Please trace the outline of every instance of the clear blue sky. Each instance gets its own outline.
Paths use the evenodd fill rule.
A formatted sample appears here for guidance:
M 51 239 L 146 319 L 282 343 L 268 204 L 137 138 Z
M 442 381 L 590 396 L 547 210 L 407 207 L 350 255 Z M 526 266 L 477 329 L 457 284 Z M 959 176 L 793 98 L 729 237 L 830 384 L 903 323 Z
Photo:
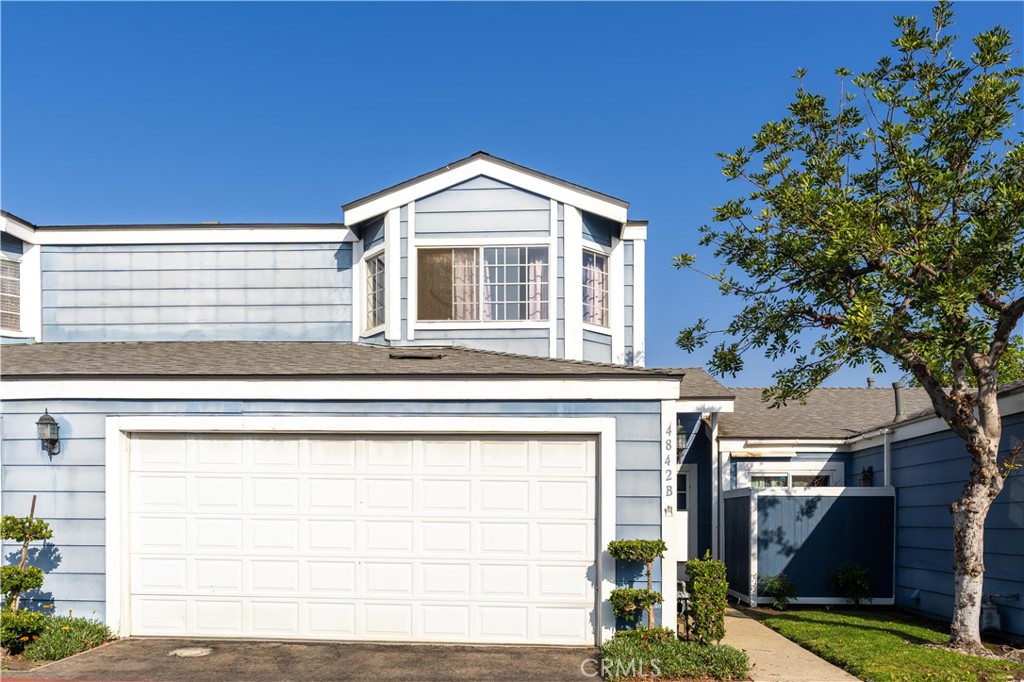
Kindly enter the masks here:
M 670 269 L 671 255 L 696 250 L 697 228 L 709 220 L 711 207 L 737 190 L 723 181 L 714 152 L 740 147 L 762 122 L 782 116 L 793 90 L 796 67 L 809 69 L 811 88 L 834 91 L 833 68 L 844 65 L 858 72 L 890 48 L 893 14 L 929 15 L 930 3 L 706 3 L 602 4 L 108 3 L 7 3 L 0 4 L 2 27 L 2 147 L 0 187 L 3 208 L 40 224 L 230 221 L 338 221 L 341 204 L 480 149 L 631 201 L 630 216 L 650 220 L 648 251 L 648 365 L 702 365 L 707 354 L 685 355 L 673 345 L 678 330 L 703 314 L 724 323 L 729 306 L 706 281 Z M 998 22 L 1013 31 L 1020 63 L 1024 4 L 1019 2 L 957 4 L 957 34 L 966 39 Z M 733 386 L 768 382 L 772 368 L 765 360 L 753 357 Z M 862 385 L 867 369 L 844 371 L 831 383 Z

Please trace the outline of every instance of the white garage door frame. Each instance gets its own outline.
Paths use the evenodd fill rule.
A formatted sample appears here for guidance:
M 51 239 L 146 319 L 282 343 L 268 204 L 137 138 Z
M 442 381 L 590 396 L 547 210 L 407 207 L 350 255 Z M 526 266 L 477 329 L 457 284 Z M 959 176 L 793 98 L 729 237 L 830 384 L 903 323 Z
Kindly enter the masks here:
M 128 636 L 131 631 L 129 501 L 129 443 L 131 435 L 153 433 L 238 434 L 371 435 L 580 435 L 596 437 L 597 443 L 597 555 L 595 559 L 599 589 L 597 609 L 596 644 L 604 643 L 614 635 L 615 620 L 610 601 L 610 593 L 615 587 L 615 563 L 606 550 L 609 542 L 615 539 L 616 509 L 615 472 L 616 452 L 615 448 L 616 428 L 615 418 L 522 418 L 446 416 L 428 417 L 344 417 L 188 416 L 111 416 L 106 418 L 106 622 L 116 636 Z

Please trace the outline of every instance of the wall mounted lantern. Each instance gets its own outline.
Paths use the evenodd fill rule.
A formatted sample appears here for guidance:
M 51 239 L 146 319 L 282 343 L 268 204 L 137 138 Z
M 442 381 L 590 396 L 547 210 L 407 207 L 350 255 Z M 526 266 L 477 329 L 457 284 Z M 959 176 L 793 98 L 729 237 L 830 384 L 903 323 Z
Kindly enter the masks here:
M 54 418 L 48 414 L 48 408 L 37 422 L 37 435 L 41 442 L 42 447 L 51 457 L 60 453 L 59 426 Z

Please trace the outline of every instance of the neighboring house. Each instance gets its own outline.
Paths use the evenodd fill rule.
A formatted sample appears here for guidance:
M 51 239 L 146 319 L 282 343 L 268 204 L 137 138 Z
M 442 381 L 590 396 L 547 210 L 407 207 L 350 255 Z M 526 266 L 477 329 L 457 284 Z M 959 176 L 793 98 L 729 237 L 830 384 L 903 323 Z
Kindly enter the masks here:
M 640 578 L 635 566 L 612 561 L 605 549 L 612 538 L 667 538 L 667 566 L 686 559 L 687 541 L 677 542 L 673 454 L 678 424 L 691 425 L 731 409 L 731 393 L 699 369 L 644 369 L 644 223 L 628 219 L 626 202 L 482 153 L 477 154 L 344 206 L 344 224 L 43 226 L 3 213 L 2 498 L 4 513 L 25 515 L 38 494 L 37 514 L 53 525 L 54 543 L 34 558 L 48 573 L 43 591 L 31 600 L 102 617 L 118 634 L 577 644 L 601 642 L 615 629 L 607 594 Z M 48 412 L 59 426 L 59 451 L 51 453 L 37 436 L 37 421 Z M 672 605 L 676 581 L 662 581 L 659 561 L 654 579 Z M 671 624 L 673 608 L 658 617 Z
M 721 415 L 717 443 L 722 504 L 715 505 L 716 549 L 728 562 L 732 594 L 745 600 L 757 601 L 757 577 L 785 573 L 797 584 L 803 603 L 840 603 L 844 601 L 832 580 L 833 571 L 842 563 L 857 562 L 872 570 L 876 603 L 891 603 L 939 617 L 950 617 L 953 603 L 951 503 L 960 495 L 971 465 L 963 443 L 934 413 L 923 389 L 900 388 L 898 404 L 894 390 L 877 388 L 818 388 L 806 401 L 773 410 L 760 400 L 761 389 L 734 388 L 735 412 Z M 1019 470 L 1009 476 L 1005 488 L 993 505 L 986 523 L 985 594 L 991 596 L 1006 631 L 1024 636 L 1024 474 Z M 1024 380 L 1002 387 L 1000 402 L 1004 422 L 1003 450 L 1005 454 L 1024 439 Z

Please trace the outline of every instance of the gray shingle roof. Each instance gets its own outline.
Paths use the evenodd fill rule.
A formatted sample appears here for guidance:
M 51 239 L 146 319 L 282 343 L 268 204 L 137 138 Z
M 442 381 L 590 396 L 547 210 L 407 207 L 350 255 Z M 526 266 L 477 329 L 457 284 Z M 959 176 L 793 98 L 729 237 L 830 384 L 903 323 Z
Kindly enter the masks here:
M 762 388 L 731 388 L 735 395 L 735 412 L 721 414 L 719 425 L 721 435 L 726 437 L 775 439 L 798 438 L 843 439 L 876 427 L 892 424 L 896 413 L 892 388 L 819 388 L 812 391 L 803 405 L 793 402 L 777 409 L 771 409 L 761 399 Z M 904 412 L 907 416 L 927 412 L 932 404 L 924 390 L 919 388 L 904 388 Z
M 713 398 L 727 391 L 700 369 L 647 369 L 608 364 L 550 359 L 448 346 L 395 348 L 357 343 L 208 341 L 204 342 L 119 342 L 8 344 L 0 346 L 0 373 L 5 381 L 61 377 L 194 376 L 338 376 L 361 377 L 400 376 L 496 377 L 641 378 L 670 378 L 680 380 L 684 398 Z

